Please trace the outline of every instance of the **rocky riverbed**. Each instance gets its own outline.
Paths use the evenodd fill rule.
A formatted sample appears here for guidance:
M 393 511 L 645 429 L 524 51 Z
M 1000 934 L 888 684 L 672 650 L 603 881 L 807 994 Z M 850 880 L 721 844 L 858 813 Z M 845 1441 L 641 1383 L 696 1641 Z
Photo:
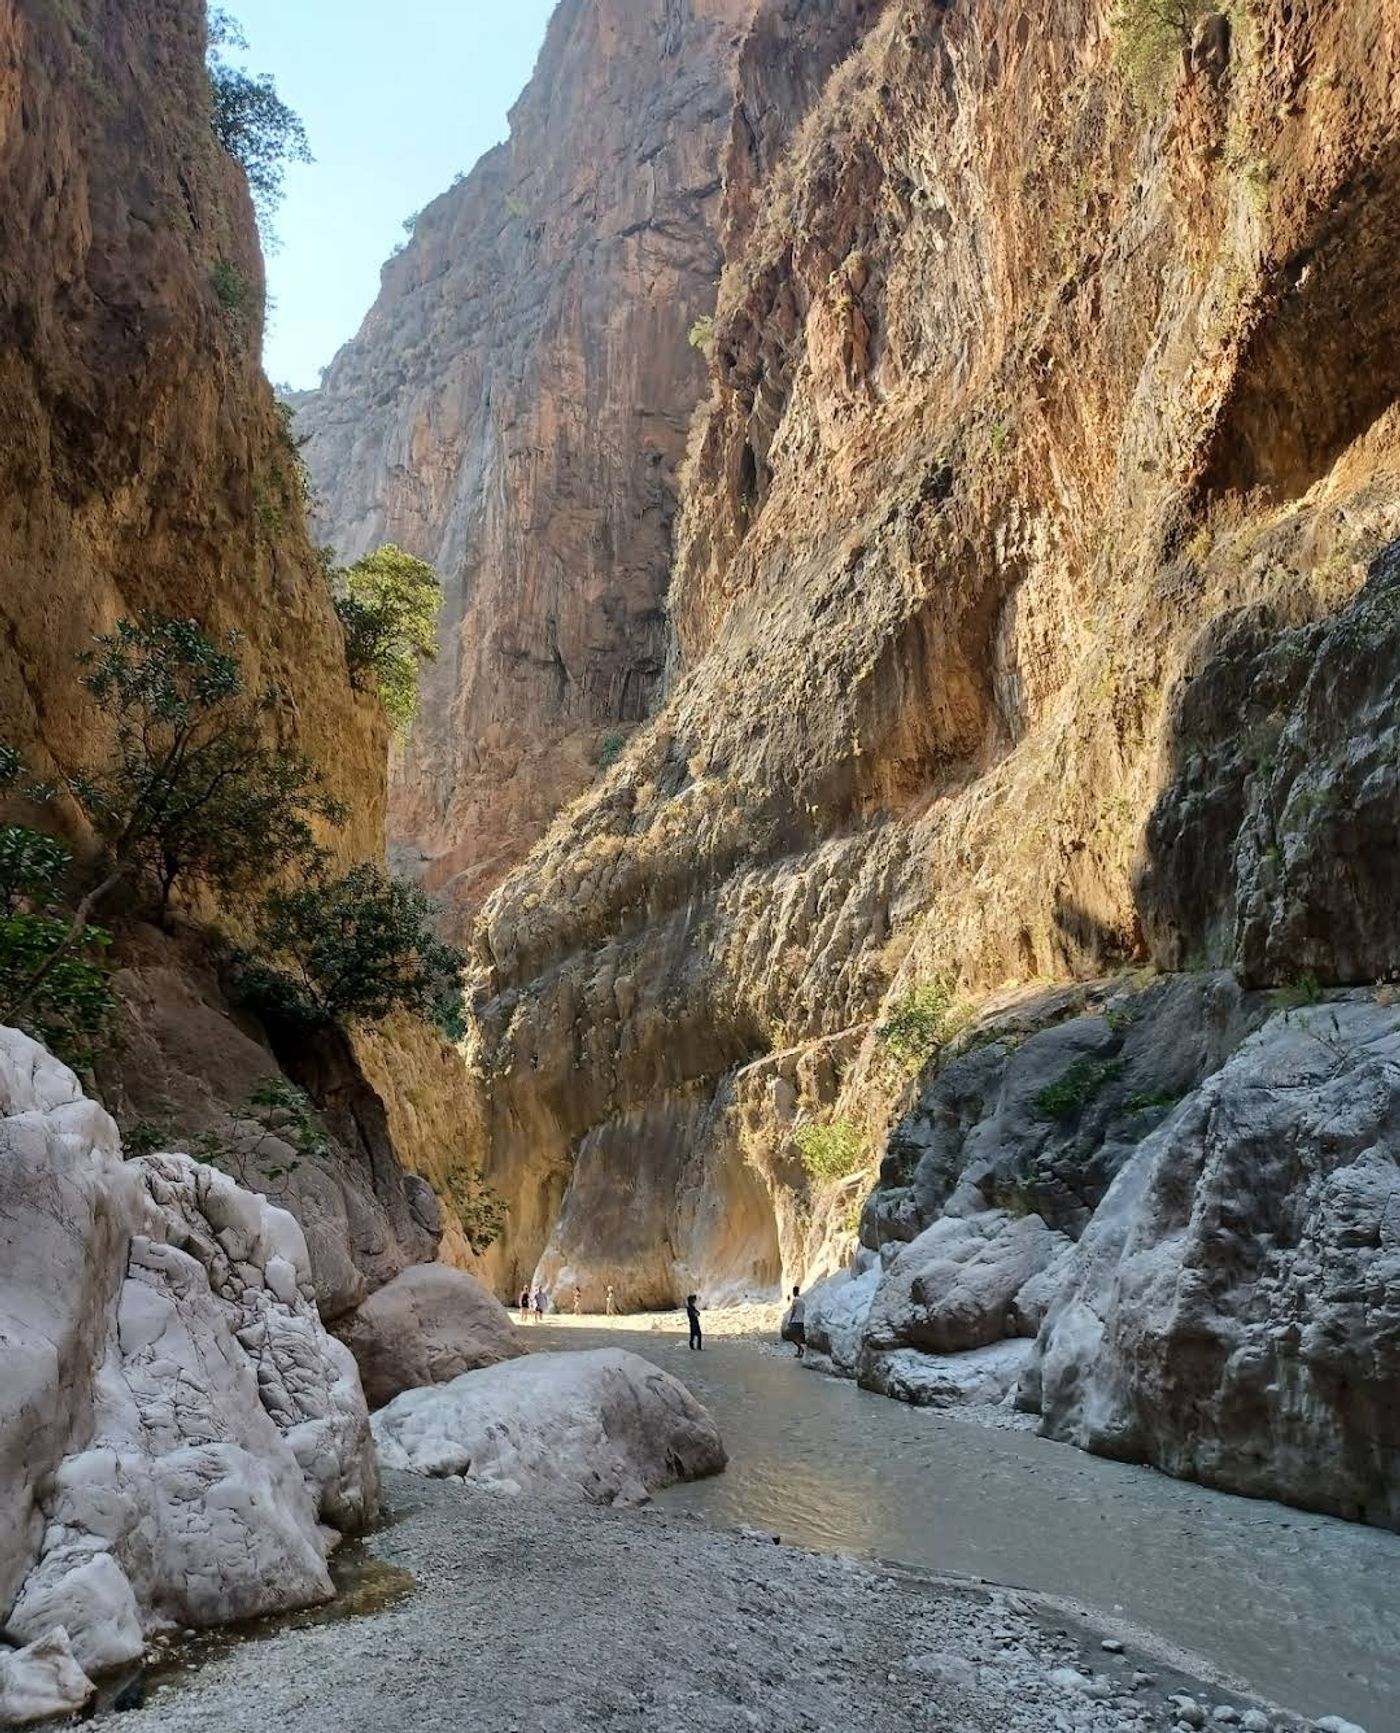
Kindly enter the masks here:
M 1272 1732 L 1306 1725 L 1191 1679 L 1125 1633 L 1105 1637 L 1074 1613 L 1025 1595 L 807 1553 L 754 1534 L 717 1532 L 669 1515 L 547 1504 L 392 1472 L 385 1478 L 391 1521 L 367 1542 L 373 1556 L 413 1576 L 417 1590 L 379 1613 L 245 1641 L 196 1670 L 169 1672 L 125 1726 L 133 1733 L 199 1733 L 236 1727 L 246 1733 L 377 1733 L 387 1725 L 493 1733 L 565 1733 L 600 1727 L 623 1733 L 804 1733 L 854 1725 L 869 1733 L 951 1728 L 977 1733 L 1140 1733 L 1214 1723 Z

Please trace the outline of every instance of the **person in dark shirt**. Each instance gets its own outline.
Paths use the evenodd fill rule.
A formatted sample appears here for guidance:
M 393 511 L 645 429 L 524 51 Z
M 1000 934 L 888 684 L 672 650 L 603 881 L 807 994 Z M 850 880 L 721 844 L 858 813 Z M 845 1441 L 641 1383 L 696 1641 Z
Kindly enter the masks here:
M 686 1310 L 689 1323 L 689 1347 L 693 1350 L 702 1350 L 703 1346 L 702 1334 L 697 1295 L 692 1293 L 686 1297 Z

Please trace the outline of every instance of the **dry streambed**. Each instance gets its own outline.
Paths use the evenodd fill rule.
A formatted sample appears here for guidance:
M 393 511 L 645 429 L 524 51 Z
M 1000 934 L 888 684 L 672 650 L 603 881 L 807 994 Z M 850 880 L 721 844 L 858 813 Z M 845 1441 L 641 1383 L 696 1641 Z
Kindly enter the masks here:
M 1128 1639 L 1122 1652 L 1106 1650 L 1086 1623 L 1033 1598 L 810 1554 L 756 1536 L 719 1532 L 653 1511 L 640 1514 L 515 1498 L 458 1484 L 391 1473 L 386 1489 L 397 1519 L 370 1539 L 368 1549 L 383 1565 L 412 1573 L 417 1591 L 363 1617 L 278 1632 L 156 1681 L 144 1709 L 123 1718 L 131 1732 L 382 1733 L 387 1726 L 500 1733 L 565 1733 L 597 1727 L 620 1733 L 815 1733 L 835 1726 L 859 1726 L 867 1733 L 956 1728 L 961 1733 L 1141 1733 L 1207 1724 L 1290 1730 L 1303 1725 L 1187 1679 Z

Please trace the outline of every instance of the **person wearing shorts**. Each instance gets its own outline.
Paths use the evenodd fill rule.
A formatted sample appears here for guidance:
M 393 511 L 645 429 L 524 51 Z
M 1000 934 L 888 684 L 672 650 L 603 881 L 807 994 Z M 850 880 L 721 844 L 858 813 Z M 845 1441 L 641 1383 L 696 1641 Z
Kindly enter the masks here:
M 806 1340 L 805 1325 L 805 1302 L 802 1297 L 800 1287 L 794 1286 L 788 1315 L 786 1335 L 796 1345 L 796 1356 L 799 1360 L 804 1357 Z

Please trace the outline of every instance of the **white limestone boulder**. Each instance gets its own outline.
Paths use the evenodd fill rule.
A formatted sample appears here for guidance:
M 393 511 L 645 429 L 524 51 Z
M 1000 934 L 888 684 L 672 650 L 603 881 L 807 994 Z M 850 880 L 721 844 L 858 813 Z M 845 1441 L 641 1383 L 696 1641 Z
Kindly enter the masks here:
M 94 1695 L 95 1687 L 75 1658 L 66 1631 L 60 1626 L 21 1650 L 0 1650 L 0 1725 L 20 1725 L 73 1715 L 85 1708 Z
M 322 1329 L 313 1300 L 305 1244 L 295 1220 L 216 1171 L 174 1154 L 122 1162 L 114 1124 L 43 1049 L 16 1031 L 0 1029 L 0 1624 L 8 1641 L 29 1645 L 61 1686 L 65 1661 L 43 1643 L 58 1629 L 71 1665 L 93 1673 L 136 1659 L 151 1632 L 172 1625 L 208 1625 L 328 1599 L 327 1547 L 372 1518 L 377 1502 L 377 1467 L 354 1359 Z M 44 1691 L 11 1683 L 12 1702 Z
M 506 1309 L 480 1281 L 468 1274 L 437 1263 L 411 1267 L 372 1295 L 336 1330 L 356 1360 L 369 1406 L 378 1408 L 406 1390 L 447 1382 L 461 1374 L 517 1357 L 526 1351 Z
M 809 1289 L 804 1297 L 806 1350 L 804 1363 L 809 1369 L 851 1379 L 858 1375 L 864 1328 L 882 1272 L 878 1258 L 867 1252 L 861 1254 L 868 1263 L 864 1269 L 840 1271 Z
M 1400 1010 L 1360 1000 L 1278 1013 L 1144 1143 L 1116 1180 L 1072 1258 L 1068 1280 L 1045 1319 L 1025 1400 L 1041 1409 L 1047 1435 L 1234 1490 L 1400 1528 Z
M 1047 1227 L 1038 1215 L 1014 1216 L 1000 1209 L 961 1216 L 945 1216 L 895 1253 L 874 1294 L 864 1331 L 865 1348 L 876 1353 L 912 1347 L 941 1356 L 983 1348 L 1023 1332 L 1017 1296 L 1056 1265 L 1072 1247 L 1068 1237 Z
M 1034 1351 L 1031 1340 L 1020 1338 L 1000 1341 L 981 1348 L 950 1355 L 936 1355 L 909 1348 L 864 1354 L 859 1378 L 863 1387 L 914 1406 L 944 1409 L 969 1408 L 1008 1408 Z
M 615 1348 L 589 1351 L 535 1354 L 462 1375 L 447 1384 L 403 1393 L 372 1418 L 382 1466 L 434 1476 L 458 1476 L 503 1490 L 602 1503 L 638 1503 L 666 1485 L 719 1472 L 727 1461 L 719 1433 L 708 1412 L 677 1379 L 636 1355 Z

